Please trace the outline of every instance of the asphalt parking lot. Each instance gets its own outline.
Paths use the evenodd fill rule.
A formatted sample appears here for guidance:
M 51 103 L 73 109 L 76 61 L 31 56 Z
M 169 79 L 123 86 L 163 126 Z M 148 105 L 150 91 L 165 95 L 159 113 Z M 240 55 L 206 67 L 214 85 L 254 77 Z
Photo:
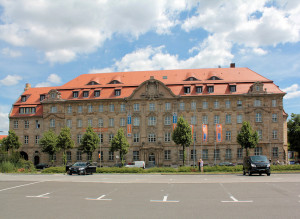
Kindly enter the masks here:
M 188 218 L 299 218 L 300 212 L 300 174 L 273 174 L 269 176 L 215 175 L 168 175 L 98 174 L 87 176 L 71 176 L 59 174 L 50 175 L 0 174 L 0 206 L 1 218 Z

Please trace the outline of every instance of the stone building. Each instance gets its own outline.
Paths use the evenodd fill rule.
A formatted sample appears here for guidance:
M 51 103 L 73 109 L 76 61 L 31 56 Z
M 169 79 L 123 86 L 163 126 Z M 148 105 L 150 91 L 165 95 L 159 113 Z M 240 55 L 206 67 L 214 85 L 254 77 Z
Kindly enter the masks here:
M 33 88 L 27 83 L 25 90 L 13 105 L 10 115 L 10 129 L 15 131 L 22 143 L 20 151 L 23 156 L 36 164 L 41 162 L 49 164 L 49 155 L 41 152 L 39 141 L 46 130 L 53 129 L 58 135 L 61 128 L 66 126 L 71 128 L 72 137 L 75 143 L 75 148 L 67 152 L 67 158 L 69 162 L 84 161 L 90 158 L 78 150 L 79 143 L 87 127 L 91 126 L 101 139 L 100 147 L 90 156 L 102 166 L 112 166 L 119 161 L 117 154 L 109 153 L 110 141 L 119 128 L 123 128 L 130 145 L 129 152 L 126 156 L 126 162 L 137 160 L 144 160 L 146 165 L 167 166 L 176 166 L 182 164 L 183 150 L 172 141 L 171 136 L 173 128 L 173 117 L 183 116 L 193 127 L 194 133 L 194 142 L 186 151 L 186 164 L 193 165 L 194 161 L 202 158 L 205 164 L 211 165 L 226 161 L 237 163 L 241 163 L 245 152 L 235 140 L 244 120 L 248 120 L 259 135 L 259 143 L 257 147 L 251 150 L 251 154 L 262 154 L 273 160 L 287 161 L 287 116 L 283 108 L 283 98 L 285 94 L 270 80 L 247 68 L 237 68 L 232 64 L 229 68 L 145 71 L 92 74 L 83 74 L 61 86 Z M 222 142 L 215 142 L 215 124 L 222 124 Z M 202 124 L 207 124 L 208 130 L 208 139 L 204 143 L 202 137 Z M 56 165 L 62 165 L 61 153 L 55 154 Z M 101 160 L 98 156 L 101 150 Z

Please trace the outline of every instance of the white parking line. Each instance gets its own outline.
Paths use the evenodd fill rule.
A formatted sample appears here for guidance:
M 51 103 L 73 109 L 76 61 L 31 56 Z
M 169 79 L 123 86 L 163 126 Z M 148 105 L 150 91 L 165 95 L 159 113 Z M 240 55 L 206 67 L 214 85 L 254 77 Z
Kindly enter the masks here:
M 175 203 L 180 201 L 172 200 L 167 201 L 169 200 L 167 200 L 168 196 L 166 196 L 168 195 L 164 196 L 163 200 L 150 200 L 150 202 L 172 202 Z
M 31 185 L 43 182 L 44 181 L 38 181 L 40 182 L 35 182 L 27 184 L 25 184 L 13 187 L 2 189 L 1 188 L 0 192 L 8 190 L 17 188 Z
M 46 193 L 41 195 L 35 196 L 27 196 L 25 197 L 38 198 L 49 198 L 49 197 L 45 195 L 49 195 L 51 193 Z
M 234 201 L 220 201 L 223 202 L 254 202 L 252 200 L 248 201 L 240 201 L 235 198 L 236 197 L 231 196 L 229 197 Z
M 94 199 L 96 198 L 86 198 L 86 200 L 90 200 L 99 201 L 110 201 L 113 199 L 102 199 L 107 195 L 104 195 L 100 196 L 101 197 Z

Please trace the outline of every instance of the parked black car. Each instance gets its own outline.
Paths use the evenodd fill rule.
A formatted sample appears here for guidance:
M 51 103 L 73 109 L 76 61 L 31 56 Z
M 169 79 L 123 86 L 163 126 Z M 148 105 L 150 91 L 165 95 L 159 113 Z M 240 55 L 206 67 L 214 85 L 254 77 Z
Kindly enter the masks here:
M 269 177 L 271 173 L 269 160 L 268 160 L 266 156 L 260 155 L 258 156 L 249 156 L 244 158 L 243 167 L 243 175 L 246 175 L 247 172 L 250 175 L 254 174 L 252 173 L 257 173 L 260 175 L 263 173 L 267 174 Z
M 41 169 L 42 170 L 49 167 L 49 165 L 44 163 L 40 163 L 36 165 L 35 166 L 36 169 Z
M 222 162 L 218 164 L 220 165 L 218 166 L 234 166 L 236 165 L 230 162 Z
M 91 165 L 89 162 L 76 162 L 76 163 L 70 166 L 67 165 L 66 167 L 66 171 L 69 175 L 76 174 L 81 175 L 92 174 L 96 172 L 96 166 Z

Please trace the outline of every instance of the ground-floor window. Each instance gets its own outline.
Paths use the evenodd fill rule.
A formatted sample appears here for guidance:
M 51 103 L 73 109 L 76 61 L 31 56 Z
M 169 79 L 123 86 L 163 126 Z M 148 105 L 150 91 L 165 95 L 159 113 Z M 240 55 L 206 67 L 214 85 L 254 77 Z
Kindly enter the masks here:
M 256 147 L 254 153 L 254 155 L 262 155 L 262 147 Z
M 51 162 L 53 161 L 51 160 L 56 161 L 56 154 L 51 155 L 50 153 L 49 158 L 49 162 Z
M 216 159 L 220 159 L 220 149 L 215 149 L 214 152 L 214 158 Z
M 278 147 L 273 147 L 272 149 L 272 153 L 273 157 L 278 157 Z
M 208 159 L 208 149 L 203 149 L 202 152 L 202 159 Z
M 196 150 L 193 150 L 192 148 L 191 153 L 191 160 L 195 160 L 193 159 L 197 160 L 197 158 L 196 153 L 197 155 Z
M 133 151 L 133 159 L 134 161 L 138 161 L 139 159 L 139 151 Z
M 114 159 L 114 152 L 110 151 L 109 152 L 109 161 L 113 161 Z
M 77 151 L 76 153 L 76 157 L 77 161 L 81 161 L 82 159 L 82 152 L 81 151 Z
M 71 151 L 67 151 L 67 161 L 70 162 L 71 160 Z
M 227 159 L 231 159 L 232 157 L 231 149 L 226 149 L 225 159 L 226 158 Z
M 167 160 L 171 160 L 171 150 L 165 150 L 164 153 L 164 159 Z
M 243 159 L 243 148 L 238 148 L 237 151 L 237 158 L 241 159 L 242 157 Z
M 182 150 L 180 150 L 179 153 L 179 160 L 183 160 L 184 155 L 184 151 Z

